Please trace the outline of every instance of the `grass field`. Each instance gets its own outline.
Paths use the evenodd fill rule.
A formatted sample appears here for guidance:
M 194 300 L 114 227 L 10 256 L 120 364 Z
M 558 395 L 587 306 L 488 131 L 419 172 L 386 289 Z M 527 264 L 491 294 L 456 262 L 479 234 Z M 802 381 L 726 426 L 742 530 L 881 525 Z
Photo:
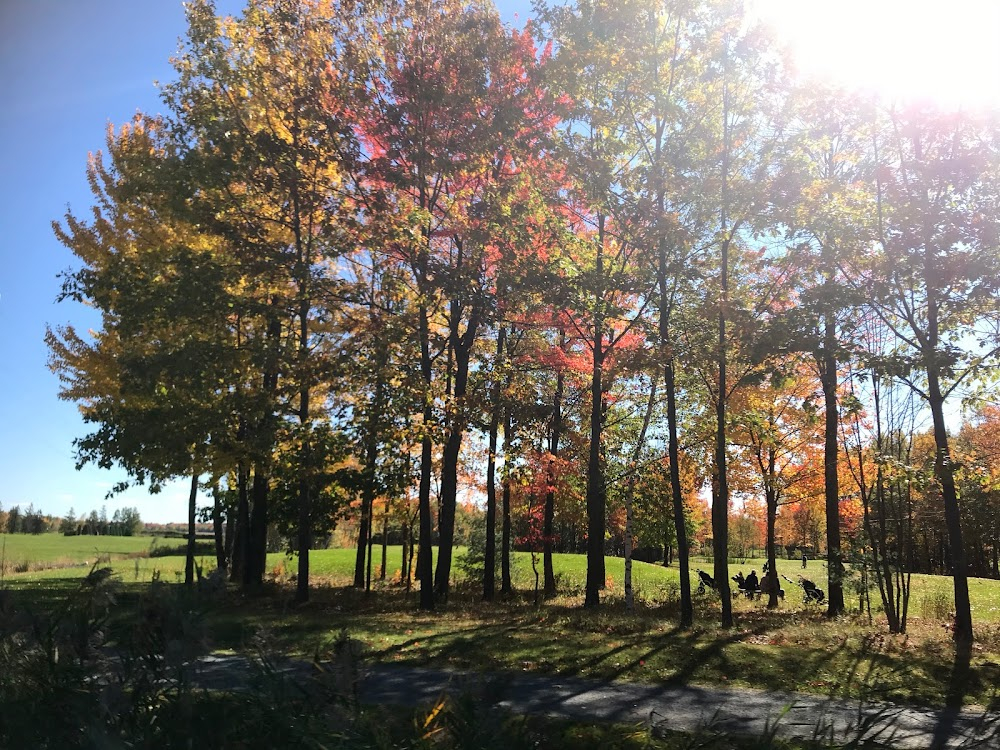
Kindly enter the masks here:
M 0 534 L 0 567 L 5 575 L 20 572 L 30 572 L 46 569 L 79 566 L 83 569 L 98 560 L 113 561 L 138 556 L 147 556 L 151 553 L 164 554 L 173 550 L 182 555 L 184 540 L 144 536 L 123 537 L 115 536 L 66 536 L 54 533 L 36 535 L 20 534 Z
M 157 573 L 162 581 L 178 581 L 184 573 L 183 540 L 142 537 L 66 537 L 52 535 L 7 535 L 7 582 L 13 586 L 44 585 L 45 581 L 84 576 L 98 555 L 111 556 L 110 566 L 125 583 L 148 583 Z M 946 576 L 913 575 L 910 618 L 942 621 L 948 618 L 953 595 L 952 580 Z M 633 562 L 633 584 L 637 601 L 648 607 L 675 601 L 679 596 L 679 576 L 677 567 Z M 312 550 L 310 557 L 311 575 L 319 585 L 341 586 L 353 581 L 355 549 Z M 980 624 L 1000 625 L 1000 580 L 969 578 L 969 586 L 974 620 Z M 553 563 L 560 593 L 568 599 L 582 597 L 586 576 L 586 556 L 574 554 L 554 554 Z M 805 572 L 797 560 L 778 562 L 778 572 L 794 580 L 804 574 L 825 589 L 826 570 L 824 562 L 811 559 Z M 277 581 L 291 581 L 297 569 L 298 559 L 282 553 L 268 554 L 267 573 Z M 525 592 L 533 589 L 534 583 L 530 553 L 516 552 L 513 559 L 514 587 Z M 607 557 L 605 597 L 623 597 L 624 559 Z M 786 597 L 781 609 L 788 611 L 817 609 L 816 605 L 805 606 L 799 589 L 783 580 Z M 398 580 L 403 552 L 398 545 L 387 549 L 387 580 Z M 762 568 L 762 559 L 730 564 L 730 575 Z M 40 561 L 47 567 L 13 574 L 11 561 Z M 752 602 L 736 596 L 733 603 L 737 612 L 763 608 L 763 600 Z M 697 585 L 696 568 L 712 572 L 711 559 L 692 559 L 692 589 Z M 200 555 L 197 559 L 205 574 L 215 568 L 215 557 Z M 161 555 L 165 546 L 175 547 L 176 554 L 150 557 L 142 555 L 152 549 Z M 372 575 L 377 579 L 382 555 L 376 547 Z M 461 587 L 462 583 L 458 564 L 465 550 L 457 549 L 454 572 Z M 849 607 L 858 608 L 857 594 L 846 593 Z M 877 590 L 870 593 L 873 608 L 879 606 Z M 76 566 L 70 569 L 57 566 L 68 561 Z

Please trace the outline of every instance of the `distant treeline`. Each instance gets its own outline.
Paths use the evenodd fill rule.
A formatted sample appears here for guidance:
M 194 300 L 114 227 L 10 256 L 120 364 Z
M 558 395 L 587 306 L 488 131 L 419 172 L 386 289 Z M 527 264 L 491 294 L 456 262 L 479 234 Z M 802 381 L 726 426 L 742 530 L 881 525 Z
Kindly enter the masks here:
M 30 504 L 23 511 L 18 504 L 5 511 L 0 505 L 0 532 L 31 534 L 39 534 L 57 531 L 69 536 L 86 535 L 133 536 L 143 533 L 143 525 L 138 509 L 134 507 L 117 509 L 109 520 L 105 507 L 77 517 L 72 507 L 65 518 L 47 515 Z
M 145 523 L 143 526 L 143 533 L 162 537 L 173 538 L 187 538 L 188 534 L 188 525 L 184 523 Z M 213 535 L 213 528 L 211 523 L 195 523 L 196 536 L 203 536 L 207 537 Z

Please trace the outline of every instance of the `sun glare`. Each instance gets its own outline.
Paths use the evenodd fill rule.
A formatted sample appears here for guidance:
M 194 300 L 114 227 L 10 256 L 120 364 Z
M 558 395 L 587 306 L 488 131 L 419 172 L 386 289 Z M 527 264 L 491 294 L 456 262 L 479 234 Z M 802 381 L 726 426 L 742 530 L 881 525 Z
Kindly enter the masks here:
M 755 0 L 757 16 L 773 27 L 780 40 L 790 45 L 798 69 L 804 75 L 867 91 L 888 99 L 931 99 L 945 106 L 994 106 L 1000 104 L 1000 0 Z

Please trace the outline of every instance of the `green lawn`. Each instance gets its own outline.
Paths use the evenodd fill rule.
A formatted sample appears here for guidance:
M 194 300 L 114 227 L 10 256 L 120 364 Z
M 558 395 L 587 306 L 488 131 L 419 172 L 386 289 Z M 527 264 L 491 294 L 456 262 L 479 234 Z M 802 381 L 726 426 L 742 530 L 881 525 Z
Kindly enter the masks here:
M 65 536 L 56 532 L 38 535 L 20 534 L 0 534 L 0 560 L 5 573 L 51 567 L 88 566 L 98 560 L 120 560 L 132 555 L 142 555 L 157 550 L 160 555 L 166 550 L 183 551 L 184 540 L 144 536 L 125 537 L 111 536 Z
M 66 537 L 51 535 L 7 535 L 8 561 L 23 559 L 40 560 L 53 563 L 72 560 L 82 564 L 70 569 L 51 568 L 12 575 L 9 564 L 5 580 L 13 586 L 36 585 L 51 579 L 81 577 L 90 569 L 82 561 L 94 562 L 98 553 L 112 555 L 110 566 L 125 583 L 146 583 L 156 574 L 164 581 L 178 581 L 184 573 L 183 540 L 142 537 Z M 953 592 L 951 579 L 943 576 L 914 575 L 910 605 L 910 618 L 942 620 L 950 612 Z M 652 606 L 676 600 L 679 596 L 679 579 L 676 565 L 670 567 L 633 562 L 633 584 L 638 602 Z M 311 574 L 319 584 L 346 585 L 352 581 L 356 550 L 350 549 L 313 550 L 310 556 Z M 974 622 L 1000 626 L 1000 580 L 970 578 L 969 582 Z M 586 576 L 586 556 L 574 554 L 554 554 L 553 562 L 561 595 L 570 599 L 582 595 Z M 607 557 L 605 598 L 622 599 L 624 583 L 624 559 Z M 297 570 L 298 559 L 281 553 L 268 554 L 267 575 L 279 581 L 289 581 Z M 516 589 L 529 592 L 534 585 L 530 553 L 516 552 L 513 559 L 513 580 Z M 803 604 L 800 588 L 782 580 L 787 595 L 781 610 L 789 611 L 821 609 Z M 388 547 L 387 579 L 398 579 L 402 558 L 401 546 Z M 825 589 L 826 568 L 822 561 L 811 560 L 804 574 Z M 803 571 L 798 560 L 778 561 L 778 572 L 795 581 Z M 760 576 L 763 561 L 759 559 L 729 564 L 730 575 L 755 569 Z M 175 546 L 178 554 L 127 559 L 128 555 L 147 551 L 168 545 Z M 763 600 L 751 602 L 736 596 L 733 606 L 739 613 L 763 608 Z M 712 572 L 711 560 L 696 559 L 691 562 L 693 589 L 697 584 L 696 568 Z M 454 577 L 458 585 L 475 589 L 475 584 L 462 584 L 459 563 L 465 549 L 456 550 Z M 215 568 L 214 556 L 201 555 L 196 559 L 205 573 Z M 377 582 L 381 556 L 380 547 L 375 549 L 373 576 Z M 848 606 L 857 608 L 857 595 L 847 592 Z M 711 609 L 712 597 L 703 594 L 700 604 Z M 877 590 L 871 592 L 873 609 L 879 606 Z

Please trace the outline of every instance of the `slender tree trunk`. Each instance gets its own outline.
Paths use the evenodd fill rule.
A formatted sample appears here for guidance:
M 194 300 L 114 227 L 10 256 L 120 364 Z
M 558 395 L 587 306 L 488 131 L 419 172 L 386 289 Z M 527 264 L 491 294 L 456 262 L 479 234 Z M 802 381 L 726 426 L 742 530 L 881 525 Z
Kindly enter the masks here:
M 498 333 L 493 377 L 491 418 L 489 432 L 487 476 L 487 492 L 483 591 L 483 601 L 493 601 L 495 597 L 496 543 L 496 517 L 497 513 L 496 472 L 498 437 L 501 410 L 502 386 L 501 373 L 506 345 L 506 326 L 500 326 Z
M 368 527 L 368 543 L 366 561 L 365 591 L 368 592 L 371 590 L 372 569 L 373 564 L 372 559 L 373 545 L 374 541 L 373 536 L 373 520 L 374 510 L 369 514 Z
M 310 556 L 312 541 L 312 476 L 311 413 L 310 392 L 313 380 L 309 342 L 309 325 L 312 309 L 311 284 L 312 268 L 311 245 L 304 240 L 301 222 L 302 214 L 297 174 L 291 189 L 293 228 L 297 258 L 295 269 L 297 287 L 299 328 L 298 335 L 298 352 L 299 403 L 298 414 L 300 434 L 298 479 L 298 514 L 297 533 L 298 563 L 295 600 L 301 604 L 309 600 Z M 294 147 L 298 149 L 298 127 L 292 133 Z
M 263 391 L 269 405 L 268 410 L 258 422 L 255 438 L 267 446 L 254 460 L 253 472 L 252 503 L 249 528 L 248 548 L 244 576 L 244 586 L 257 586 L 262 585 L 266 569 L 267 535 L 269 520 L 269 503 L 271 448 L 274 442 L 275 415 L 270 406 L 275 400 L 279 378 L 279 355 L 281 331 L 281 322 L 277 312 L 279 301 L 275 298 L 271 300 L 267 333 L 268 362 L 263 377 Z
M 311 448 L 308 436 L 304 434 L 300 451 L 302 465 L 299 467 L 298 496 L 299 501 L 297 538 L 298 554 L 298 562 L 296 594 L 295 600 L 300 603 L 308 602 L 309 597 L 310 551 L 312 539 L 311 475 Z M 300 428 L 308 431 L 309 407 L 309 390 L 307 386 L 300 391 Z
M 591 417 L 587 481 L 587 507 L 588 521 L 587 554 L 587 570 L 584 607 L 598 606 L 600 602 L 600 591 L 605 585 L 606 574 L 604 555 L 604 539 L 606 531 L 606 491 L 602 452 L 603 404 L 603 371 L 605 328 L 603 309 L 603 288 L 595 290 L 595 305 L 592 336 Z M 599 284 L 603 282 L 604 265 L 605 219 L 602 215 L 598 221 L 598 228 L 595 276 Z
M 955 618 L 953 637 L 956 643 L 967 655 L 974 638 L 959 498 L 954 479 L 954 466 L 950 452 L 949 439 L 943 411 L 946 396 L 941 387 L 942 368 L 939 357 L 940 336 L 938 288 L 942 278 L 935 249 L 935 230 L 931 223 L 930 206 L 924 205 L 924 223 L 922 280 L 926 295 L 926 335 L 922 337 L 922 356 L 927 377 L 927 403 L 931 412 L 936 451 L 934 470 L 941 489 L 950 553 L 954 590 Z M 914 139 L 915 154 L 918 161 L 922 158 L 919 140 Z M 919 329 L 919 322 L 911 319 L 911 326 L 915 331 Z
M 677 425 L 676 387 L 673 356 L 669 353 L 664 364 L 664 377 L 667 402 L 668 446 L 669 470 L 674 522 L 677 546 L 681 599 L 680 624 L 683 629 L 693 624 L 693 605 L 691 591 L 689 556 L 689 547 L 686 532 L 686 521 L 679 467 L 679 445 Z
M 360 589 L 364 587 L 364 572 L 367 546 L 368 522 L 371 512 L 369 504 L 369 493 L 367 486 L 362 489 L 361 512 L 358 533 L 358 539 L 356 548 L 353 587 Z
M 401 580 L 408 590 L 409 584 L 408 548 L 409 544 L 409 522 L 404 522 L 401 531 Z
M 431 506 L 430 502 L 433 449 L 431 434 L 434 420 L 431 389 L 433 373 L 429 339 L 429 314 L 425 305 L 421 304 L 419 311 L 419 335 L 421 351 L 421 371 L 425 388 L 423 416 L 423 434 L 421 442 L 421 463 L 418 500 L 419 516 L 419 550 L 417 560 L 417 577 L 420 588 L 420 608 L 424 610 L 433 610 L 435 606 L 433 584 L 432 552 L 431 543 Z
M 555 487 L 555 477 L 550 463 L 549 470 L 549 488 L 545 497 L 543 524 L 543 560 L 544 596 L 548 598 L 555 597 L 556 587 L 553 564 Z M 554 461 L 558 456 L 562 425 L 562 403 L 564 384 L 564 373 L 560 370 L 557 374 L 553 406 L 549 451 Z M 565 347 L 565 331 L 560 330 L 559 348 Z
M 364 470 L 362 492 L 361 517 L 355 563 L 353 587 L 360 588 L 365 587 L 365 574 L 364 567 L 368 547 L 374 501 L 376 493 L 377 465 L 381 413 L 384 408 L 385 396 L 385 384 L 380 374 L 376 380 L 375 391 L 372 397 L 366 422 L 366 431 L 364 451 Z M 376 355 L 380 365 L 384 365 L 383 354 Z
M 776 460 L 774 447 L 768 447 L 768 477 L 765 490 L 767 520 L 766 541 L 766 554 L 767 558 L 769 586 L 767 609 L 773 609 L 778 608 L 780 584 L 776 563 L 777 559 L 775 537 L 775 527 L 778 499 L 775 474 Z
M 264 465 L 264 461 L 260 460 L 255 465 L 253 474 L 252 495 L 252 508 L 250 520 L 250 530 L 249 549 L 245 574 L 244 584 L 248 586 L 258 586 L 262 584 L 266 568 L 268 513 L 269 479 L 268 472 Z
M 728 569 L 728 528 L 729 494 L 727 470 L 726 417 L 727 387 L 727 369 L 726 308 L 728 301 L 728 256 L 729 238 L 722 242 L 721 301 L 718 322 L 718 391 L 716 409 L 715 481 L 713 487 L 712 521 L 714 566 L 713 573 L 722 606 L 721 625 L 725 628 L 733 626 L 732 608 Z
M 231 556 L 232 564 L 230 578 L 232 582 L 243 582 L 245 578 L 249 543 L 250 519 L 249 494 L 249 473 L 245 463 L 242 459 L 237 466 L 237 503 L 235 528 L 231 545 Z
M 411 589 L 412 574 L 414 569 L 413 562 L 415 551 L 415 539 L 413 533 L 413 519 L 411 518 L 408 524 L 407 531 L 408 544 L 407 548 L 406 577 L 406 590 L 408 594 Z
M 821 381 L 825 402 L 824 472 L 828 574 L 828 602 L 827 617 L 841 616 L 845 610 L 843 587 L 844 566 L 842 559 L 839 502 L 839 477 L 838 468 L 839 446 L 839 414 L 837 393 L 838 375 L 836 352 L 836 329 L 833 313 L 826 311 L 824 325 L 824 344 L 820 367 Z
M 961 519 L 960 505 L 953 473 L 954 469 L 943 411 L 944 399 L 941 393 L 937 368 L 928 364 L 928 405 L 931 411 L 936 449 L 935 474 L 941 488 L 946 526 L 951 553 L 952 573 L 954 585 L 955 620 L 954 641 L 964 647 L 970 646 L 974 639 Z
M 713 573 L 721 602 L 721 625 L 725 628 L 732 627 L 733 621 L 728 569 L 728 528 L 729 496 L 726 442 L 727 428 L 726 411 L 728 396 L 727 371 L 728 344 L 727 335 L 727 319 L 729 300 L 729 251 L 732 238 L 728 214 L 729 192 L 729 167 L 731 140 L 729 115 L 730 97 L 728 82 L 728 49 L 724 60 L 722 109 L 723 143 L 721 172 L 720 225 L 722 239 L 720 251 L 720 279 L 718 325 L 718 394 L 716 408 L 715 482 L 713 488 L 712 520 L 714 568 Z
M 894 593 L 895 579 L 893 562 L 890 557 L 886 510 L 888 504 L 887 495 L 892 495 L 893 487 L 887 486 L 883 469 L 880 465 L 877 470 L 875 496 L 876 503 L 877 543 L 872 545 L 877 556 L 881 561 L 881 577 L 880 588 L 882 592 L 889 629 L 890 633 L 898 633 L 900 627 L 896 597 Z M 895 562 L 896 569 L 900 564 L 898 558 Z M 881 453 L 884 448 L 879 448 Z
M 217 480 L 212 486 L 213 506 L 212 516 L 213 524 L 213 529 L 218 569 L 225 572 L 228 567 L 224 538 L 222 517 L 221 498 Z
M 197 510 L 196 503 L 199 475 L 197 470 L 193 470 L 192 474 L 188 505 L 188 533 L 185 570 L 185 586 L 190 587 L 194 586 L 195 576 L 196 529 L 196 514 Z
M 511 571 L 511 560 L 510 556 L 512 527 L 511 522 L 511 506 L 510 465 L 511 457 L 509 447 L 512 443 L 513 425 L 512 410 L 508 404 L 504 408 L 504 467 L 502 477 L 502 514 L 501 553 L 501 596 L 508 597 L 513 594 Z
M 389 520 L 389 504 L 387 499 L 385 506 L 385 511 L 383 517 L 381 547 L 381 564 L 379 580 L 384 582 L 386 578 L 387 558 L 387 540 Z
M 643 422 L 632 457 L 625 492 L 626 523 L 625 532 L 624 569 L 624 582 L 626 611 L 632 612 L 634 608 L 634 595 L 632 577 L 632 552 L 634 515 L 633 508 L 635 481 L 638 467 L 655 404 L 658 376 L 654 373 L 650 379 L 650 390 Z

